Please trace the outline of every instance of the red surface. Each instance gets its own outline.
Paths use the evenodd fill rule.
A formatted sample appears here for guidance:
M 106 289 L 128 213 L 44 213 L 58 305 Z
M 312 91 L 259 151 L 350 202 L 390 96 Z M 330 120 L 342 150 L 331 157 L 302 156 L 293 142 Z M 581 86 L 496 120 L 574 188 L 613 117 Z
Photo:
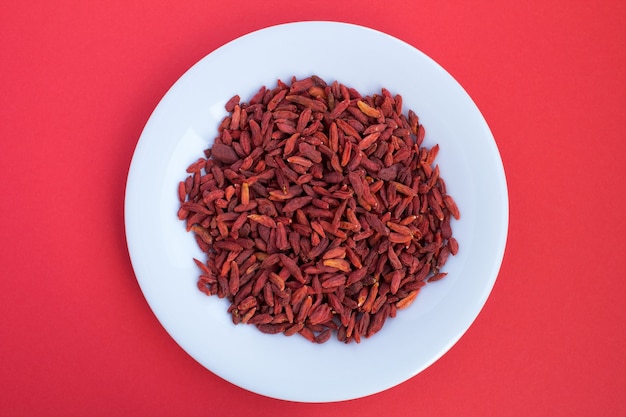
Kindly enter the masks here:
M 198 415 L 347 416 L 389 415 L 626 416 L 626 310 L 624 306 L 626 291 L 626 219 L 624 110 L 626 106 L 626 3 L 619 1 L 418 1 L 285 1 L 244 2 L 119 0 L 107 2 L 41 1 L 4 2 L 0 7 L 0 160 L 2 171 L 0 213 L 0 416 L 71 416 L 75 415 L 192 416 Z M 126 175 L 140 131 L 160 98 L 187 68 L 220 45 L 252 30 L 296 20 L 340 20 L 380 29 L 417 47 L 442 64 L 469 92 L 487 119 L 502 154 L 510 193 L 510 230 L 504 263 L 492 294 L 472 328 L 440 361 L 399 387 L 362 399 L 332 404 L 298 404 L 266 398 L 231 385 L 200 366 L 175 344 L 155 319 L 136 282 L 125 244 L 123 209 Z

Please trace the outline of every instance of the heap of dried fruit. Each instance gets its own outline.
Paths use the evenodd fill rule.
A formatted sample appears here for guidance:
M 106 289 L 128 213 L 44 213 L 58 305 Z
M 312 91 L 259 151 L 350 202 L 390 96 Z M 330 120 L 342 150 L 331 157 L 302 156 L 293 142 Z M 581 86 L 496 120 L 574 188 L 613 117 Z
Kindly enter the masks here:
M 347 343 L 369 337 L 381 329 L 386 319 L 412 303 L 423 286 L 446 276 L 441 270 L 449 255 L 458 253 L 458 243 L 452 236 L 451 217 L 460 218 L 457 206 L 448 194 L 435 161 L 439 147 L 423 148 L 424 130 L 413 110 L 402 115 L 402 97 L 383 89 L 380 95 L 366 96 L 336 81 L 329 85 L 317 76 L 299 80 L 292 79 L 290 84 L 279 81 L 274 89 L 263 87 L 246 104 L 236 95 L 225 104 L 228 113 L 219 126 L 219 135 L 210 149 L 187 169 L 188 177 L 179 184 L 179 217 L 195 235 L 198 244 L 207 255 L 206 261 L 195 260 L 201 271 L 197 286 L 205 294 L 228 298 L 233 322 L 253 324 L 264 333 L 299 334 L 314 342 L 326 342 L 335 330 L 338 339 Z

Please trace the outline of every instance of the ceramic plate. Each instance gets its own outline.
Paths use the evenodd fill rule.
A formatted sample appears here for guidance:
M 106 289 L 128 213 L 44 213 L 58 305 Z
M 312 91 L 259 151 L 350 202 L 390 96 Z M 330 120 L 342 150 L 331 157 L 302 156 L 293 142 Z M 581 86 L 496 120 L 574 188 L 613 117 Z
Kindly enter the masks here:
M 508 196 L 503 167 L 496 144 L 481 113 L 466 92 L 441 66 L 412 46 L 386 34 L 356 25 L 327 22 L 300 22 L 267 28 L 236 39 L 206 56 L 184 74 L 165 95 L 152 114 L 138 142 L 129 171 L 125 204 L 125 222 L 130 258 L 142 292 L 160 323 L 184 350 L 207 369 L 233 384 L 268 397 L 305 402 L 326 402 L 352 399 L 376 393 L 406 381 L 433 363 L 455 344 L 477 317 L 494 285 L 503 257 L 508 226 Z M 330 82 L 337 80 L 367 95 L 379 92 L 382 87 L 403 96 L 405 109 L 414 109 L 427 131 L 425 146 L 441 145 L 437 160 L 449 194 L 455 198 L 463 217 L 452 224 L 461 252 L 446 263 L 447 278 L 426 286 L 411 307 L 402 311 L 372 338 L 347 345 L 333 339 L 319 346 L 299 336 L 265 335 L 252 326 L 232 325 L 225 300 L 205 296 L 196 287 L 198 272 L 192 257 L 204 258 L 178 216 L 177 184 L 186 177 L 185 169 L 211 145 L 225 112 L 224 103 L 237 93 L 246 101 L 263 85 L 273 87 L 278 79 L 302 78 L 315 74 Z

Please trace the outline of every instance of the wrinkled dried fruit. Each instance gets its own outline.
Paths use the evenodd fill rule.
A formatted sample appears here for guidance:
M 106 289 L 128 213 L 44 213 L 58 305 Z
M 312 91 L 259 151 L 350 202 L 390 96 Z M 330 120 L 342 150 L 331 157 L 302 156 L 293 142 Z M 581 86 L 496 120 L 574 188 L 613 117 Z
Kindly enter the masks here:
M 444 278 L 448 274 L 441 271 L 449 256 L 458 254 L 460 244 L 452 235 L 451 219 L 460 219 L 460 212 L 453 198 L 447 192 L 435 161 L 440 146 L 422 147 L 426 132 L 414 111 L 402 114 L 403 98 L 382 88 L 381 94 L 366 96 L 336 81 L 328 83 L 315 75 L 288 83 L 279 81 L 274 89 L 263 87 L 246 103 L 236 94 L 224 105 L 228 114 L 220 124 L 213 145 L 187 167 L 187 177 L 177 184 L 176 195 L 180 203 L 177 214 L 207 256 L 205 261 L 193 259 L 200 270 L 197 287 L 203 293 L 229 299 L 233 324 L 248 323 L 267 334 L 299 335 L 316 344 L 328 341 L 334 332 L 341 342 L 358 342 L 381 331 L 386 320 L 411 305 L 424 285 Z

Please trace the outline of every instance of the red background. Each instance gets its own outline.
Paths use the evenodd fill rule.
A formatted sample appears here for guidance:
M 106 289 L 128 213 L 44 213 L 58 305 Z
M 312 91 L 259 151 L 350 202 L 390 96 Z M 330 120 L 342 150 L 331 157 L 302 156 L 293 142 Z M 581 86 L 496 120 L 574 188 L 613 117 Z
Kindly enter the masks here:
M 32 415 L 239 416 L 497 415 L 626 416 L 626 328 L 625 193 L 626 5 L 623 1 L 400 1 L 271 0 L 263 1 L 157 1 L 118 0 L 103 2 L 63 1 L 13 1 L 0 5 L 0 165 L 2 169 L 0 213 L 0 416 Z M 337 20 L 369 26 L 402 39 L 434 58 L 466 88 L 488 120 L 502 155 L 510 194 L 510 231 L 503 265 L 490 299 L 468 333 L 439 361 L 406 383 L 367 398 L 332 404 L 299 404 L 262 397 L 227 383 L 200 366 L 175 344 L 155 319 L 135 280 L 125 243 L 123 209 L 126 175 L 139 134 L 159 99 L 186 69 L 222 44 L 258 28 L 299 20 Z

